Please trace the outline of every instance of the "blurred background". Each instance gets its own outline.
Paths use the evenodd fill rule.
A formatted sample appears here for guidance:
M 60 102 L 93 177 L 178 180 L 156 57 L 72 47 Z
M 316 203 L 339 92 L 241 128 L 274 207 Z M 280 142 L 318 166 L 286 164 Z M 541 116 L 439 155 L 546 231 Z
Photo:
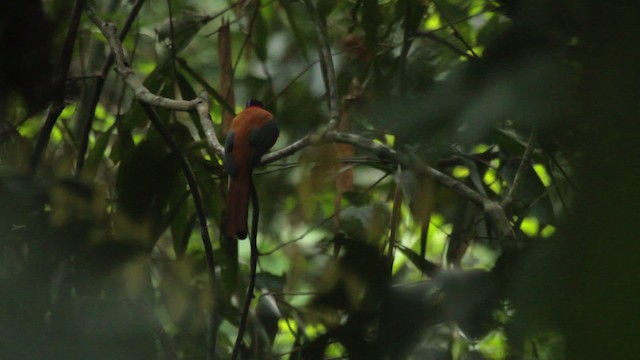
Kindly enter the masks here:
M 640 351 L 638 297 L 640 166 L 639 128 L 640 52 L 637 47 L 640 5 L 634 1 L 526 0 L 241 0 L 237 1 L 167 0 L 109 1 L 25 0 L 0 4 L 0 348 L 4 359 L 229 359 L 233 350 L 249 276 L 250 241 L 227 241 L 221 235 L 227 180 L 221 160 L 207 145 L 198 114 L 153 108 L 163 129 L 169 131 L 180 152 L 173 151 L 116 71 L 106 39 L 84 11 L 89 7 L 118 28 L 131 69 L 153 94 L 189 101 L 204 91 L 211 100 L 210 113 L 221 143 L 233 117 L 248 99 L 261 99 L 278 120 L 280 135 L 275 150 L 326 127 L 330 114 L 317 30 L 325 28 L 335 70 L 340 115 L 338 128 L 396 150 L 404 166 L 350 145 L 329 143 L 310 147 L 254 171 L 260 201 L 259 256 L 256 290 L 239 359 L 634 359 Z M 425 165 L 437 169 L 487 200 L 503 205 L 512 234 L 505 237 L 479 205 L 419 169 Z M 203 197 L 194 199 L 179 158 L 187 159 Z M 203 207 L 208 231 L 203 233 L 197 210 Z M 216 267 L 206 250 L 209 235 Z

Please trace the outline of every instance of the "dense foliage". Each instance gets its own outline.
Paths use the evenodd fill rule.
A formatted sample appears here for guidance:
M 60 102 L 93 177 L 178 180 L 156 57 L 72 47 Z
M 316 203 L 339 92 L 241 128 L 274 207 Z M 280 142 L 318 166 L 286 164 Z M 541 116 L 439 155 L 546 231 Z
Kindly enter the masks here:
M 636 48 L 638 6 L 571 0 L 373 0 L 105 1 L 25 0 L 0 4 L 0 347 L 3 359 L 281 359 L 537 359 L 633 358 L 638 352 L 637 274 L 639 169 L 640 149 L 637 145 L 640 52 Z M 257 169 L 254 177 L 260 202 L 257 275 L 250 274 L 251 243 L 222 237 L 227 177 L 205 121 L 210 118 L 222 143 L 232 117 L 251 98 L 262 100 L 279 121 L 280 135 L 275 151 L 302 139 L 305 143 Z M 104 21 L 115 24 L 125 52 L 111 54 L 121 42 L 108 37 Z M 183 111 L 173 111 L 169 99 L 187 101 L 209 98 Z M 247 287 L 256 284 L 248 313 L 243 308 Z M 247 329 L 236 343 L 245 316 Z

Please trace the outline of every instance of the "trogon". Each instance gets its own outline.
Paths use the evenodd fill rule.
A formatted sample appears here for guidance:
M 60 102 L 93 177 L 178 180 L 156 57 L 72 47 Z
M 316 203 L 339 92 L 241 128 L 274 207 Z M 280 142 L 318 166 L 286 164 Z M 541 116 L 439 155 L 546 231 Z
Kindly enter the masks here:
M 232 238 L 246 239 L 248 233 L 247 226 L 248 208 L 252 184 L 252 172 L 254 167 L 258 165 L 262 157 L 275 143 L 279 135 L 278 125 L 273 115 L 264 108 L 262 103 L 256 100 L 251 100 L 246 104 L 246 108 L 233 119 L 226 140 L 225 147 L 224 166 L 229 176 L 229 188 L 226 203 L 226 236 Z

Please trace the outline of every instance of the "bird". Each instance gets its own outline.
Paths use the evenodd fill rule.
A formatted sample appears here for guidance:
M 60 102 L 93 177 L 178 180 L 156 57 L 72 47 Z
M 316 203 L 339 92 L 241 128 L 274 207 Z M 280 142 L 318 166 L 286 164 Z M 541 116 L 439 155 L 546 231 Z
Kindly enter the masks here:
M 263 104 L 257 100 L 249 100 L 245 108 L 232 120 L 225 144 L 224 167 L 229 176 L 229 186 L 226 201 L 226 210 L 225 233 L 228 238 L 246 239 L 248 232 L 247 223 L 249 200 L 253 185 L 252 174 L 254 167 L 258 165 L 262 157 L 277 141 L 279 134 L 279 129 L 275 117 L 269 111 L 265 110 Z

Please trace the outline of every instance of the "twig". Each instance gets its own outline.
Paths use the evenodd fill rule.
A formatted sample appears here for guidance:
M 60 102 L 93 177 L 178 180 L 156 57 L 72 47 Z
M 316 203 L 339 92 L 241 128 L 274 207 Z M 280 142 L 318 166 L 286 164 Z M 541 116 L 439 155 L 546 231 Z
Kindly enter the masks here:
M 504 209 L 508 209 L 514 199 L 513 196 L 516 191 L 519 187 L 521 182 L 522 182 L 523 174 L 526 170 L 526 166 L 528 166 L 534 148 L 534 144 L 536 140 L 537 134 L 536 128 L 532 128 L 531 132 L 519 166 L 513 180 L 512 184 L 508 190 L 506 195 L 501 203 L 501 205 Z
M 255 187 L 252 181 L 250 183 L 252 203 L 253 212 L 252 213 L 252 227 L 250 237 L 251 254 L 250 267 L 249 282 L 245 298 L 237 335 L 234 347 L 232 351 L 231 358 L 233 360 L 237 359 L 240 348 L 242 345 L 251 303 L 254 297 L 254 293 L 256 278 L 256 273 L 258 256 L 257 239 L 259 216 L 259 203 Z
M 134 90 L 136 98 L 144 103 L 169 110 L 180 111 L 195 111 L 200 99 L 196 99 L 187 101 L 183 100 L 177 100 L 164 97 L 151 93 L 136 76 L 130 66 L 123 49 L 121 41 L 117 35 L 115 26 L 111 23 L 102 21 L 95 13 L 92 8 L 88 8 L 87 12 L 91 20 L 96 24 L 108 41 L 114 56 L 115 61 L 118 72 L 127 85 Z
M 310 70 L 317 62 L 316 60 L 316 62 L 312 62 L 307 65 L 303 70 L 290 81 L 288 82 L 286 86 L 281 89 L 278 93 L 274 95 L 265 103 L 267 107 L 275 101 L 293 85 L 296 81 Z
M 412 36 L 419 37 L 424 37 L 429 39 L 448 48 L 457 54 L 466 58 L 470 59 L 474 58 L 474 56 L 461 49 L 447 41 L 434 34 L 430 32 L 415 32 Z
M 515 234 L 510 224 L 503 207 L 497 202 L 485 197 L 458 180 L 447 175 L 434 168 L 420 162 L 412 162 L 402 157 L 394 150 L 382 144 L 355 134 L 344 133 L 333 131 L 326 133 L 324 137 L 328 140 L 350 144 L 362 149 L 370 151 L 382 158 L 387 159 L 413 169 L 417 172 L 430 176 L 441 184 L 467 199 L 483 210 L 490 224 L 492 224 L 501 240 L 508 240 L 515 239 Z
M 349 205 L 342 208 L 337 212 L 332 213 L 331 215 L 325 218 L 318 223 L 312 226 L 304 232 L 299 236 L 285 243 L 283 243 L 268 251 L 259 253 L 262 256 L 266 256 L 274 253 L 287 246 L 302 240 L 314 230 L 325 224 L 331 220 L 337 215 L 354 205 Z M 386 173 L 377 180 L 364 191 L 363 190 L 362 195 L 366 194 L 386 178 L 390 175 Z
M 235 72 L 238 67 L 240 61 L 243 53 L 253 34 L 253 29 L 255 21 L 260 10 L 261 5 L 259 0 L 255 0 L 254 8 L 248 25 L 248 29 L 243 41 L 238 52 L 238 54 L 234 63 L 232 71 L 232 77 L 235 76 Z
M 311 0 L 303 0 L 312 21 L 314 22 L 319 43 L 320 49 L 320 55 L 325 65 L 323 69 L 325 73 L 324 75 L 325 85 L 328 93 L 329 101 L 330 120 L 328 126 L 327 131 L 332 131 L 337 127 L 340 116 L 339 96 L 337 90 L 337 80 L 331 52 L 328 40 L 326 27 L 323 22 L 319 19 Z
M 235 115 L 235 109 L 227 103 L 220 93 L 217 92 L 205 79 L 192 69 L 184 59 L 179 57 L 177 58 L 178 64 L 206 90 L 207 94 L 211 96 L 227 111 Z
M 390 229 L 388 245 L 388 261 L 389 271 L 392 272 L 395 250 L 397 243 L 397 238 L 402 215 L 401 213 L 402 201 L 401 183 L 402 171 L 402 167 L 398 165 L 395 175 L 395 182 L 391 217 L 390 224 Z
M 47 116 L 38 137 L 30 162 L 30 171 L 34 171 L 38 165 L 43 152 L 49 141 L 51 132 L 64 107 L 65 86 L 69 71 L 74 45 L 76 38 L 81 16 L 86 2 L 86 0 L 76 0 L 72 13 L 71 19 L 57 71 L 53 86 L 54 92 L 54 98 L 49 105 L 46 112 Z
M 209 111 L 209 103 L 205 93 L 201 93 L 198 99 L 198 102 L 196 106 L 196 110 L 198 114 L 200 121 L 202 127 L 204 132 L 207 144 L 211 150 L 212 148 L 220 158 L 224 158 L 224 148 L 219 141 L 217 137 Z
M 212 293 L 214 290 L 216 281 L 215 278 L 215 261 L 212 244 L 209 235 L 205 209 L 203 199 L 198 186 L 197 181 L 188 161 L 169 132 L 164 126 L 151 106 L 140 101 L 140 104 L 149 118 L 151 122 L 172 152 L 177 158 L 181 167 L 194 202 L 195 210 L 200 224 L 201 232 L 201 236 L 207 262 L 209 280 Z M 217 324 L 212 323 L 209 341 L 209 354 L 215 353 L 217 333 L 214 329 L 217 329 Z M 216 315 L 216 310 L 212 308 L 212 319 L 217 319 Z
M 271 152 L 262 157 L 261 164 L 267 164 L 289 156 L 303 149 L 311 144 L 312 135 L 307 135 L 302 138 L 287 146 L 279 150 Z
M 480 16 L 481 16 L 489 12 L 495 12 L 499 11 L 503 9 L 503 6 L 495 6 L 497 7 L 489 8 L 485 8 L 484 10 L 472 15 L 469 15 L 458 19 L 452 22 L 450 22 L 446 25 L 438 28 L 427 31 L 426 32 L 434 33 L 437 32 L 444 30 L 452 26 L 452 25 L 456 25 L 474 18 Z M 420 33 L 424 33 L 422 32 L 417 32 Z
M 218 140 L 211 119 L 209 112 L 209 103 L 205 94 L 200 94 L 197 98 L 188 101 L 165 98 L 151 93 L 136 77 L 124 53 L 120 39 L 116 35 L 116 29 L 113 24 L 102 21 L 90 7 L 87 12 L 92 21 L 97 25 L 103 34 L 108 39 L 117 67 L 118 71 L 125 82 L 129 87 L 133 89 L 138 100 L 143 103 L 164 108 L 168 110 L 187 111 L 196 111 L 198 114 L 205 133 L 208 146 L 216 152 L 221 158 L 224 154 L 224 149 Z
M 459 32 L 454 25 L 446 15 L 439 4 L 436 0 L 432 0 L 438 10 L 440 14 L 445 21 L 448 25 L 453 31 L 455 37 L 458 38 L 473 56 L 473 57 L 477 58 L 478 56 L 474 51 L 473 49 L 466 41 Z
M 76 166 L 76 175 L 80 174 L 83 167 L 86 153 L 88 149 L 89 141 L 89 136 L 92 128 L 92 124 L 96 108 L 109 70 L 113 64 L 114 58 L 113 52 L 109 54 L 103 65 L 100 72 L 100 76 L 97 77 L 96 82 L 87 112 L 87 116 L 82 131 L 78 152 Z M 120 33 L 118 38 L 120 42 L 125 38 L 132 25 L 143 5 L 146 0 L 138 0 L 132 9 Z M 91 14 L 96 15 L 89 5 L 86 10 L 88 14 L 91 18 Z

